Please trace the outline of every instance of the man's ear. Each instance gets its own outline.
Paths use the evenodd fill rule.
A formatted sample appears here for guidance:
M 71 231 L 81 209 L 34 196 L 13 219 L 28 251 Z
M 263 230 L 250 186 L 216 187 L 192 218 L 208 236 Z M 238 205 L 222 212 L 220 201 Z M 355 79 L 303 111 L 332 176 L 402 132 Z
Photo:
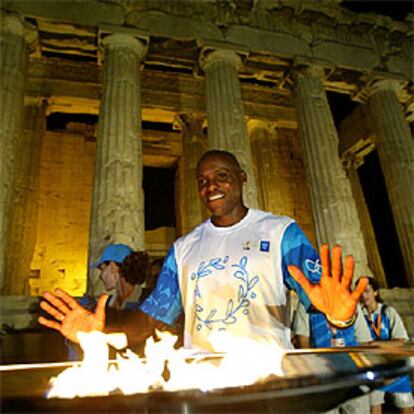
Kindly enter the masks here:
M 243 183 L 247 182 L 247 175 L 245 171 L 243 170 L 241 170 L 240 173 L 240 177 Z

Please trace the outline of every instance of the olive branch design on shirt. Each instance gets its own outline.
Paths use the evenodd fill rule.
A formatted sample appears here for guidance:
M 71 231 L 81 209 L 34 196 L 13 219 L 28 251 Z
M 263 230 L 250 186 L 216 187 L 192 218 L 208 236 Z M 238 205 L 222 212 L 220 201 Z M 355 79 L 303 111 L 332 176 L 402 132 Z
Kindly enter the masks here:
M 248 308 L 250 304 L 250 299 L 254 299 L 256 295 L 252 288 L 259 282 L 259 278 L 256 274 L 251 280 L 247 268 L 248 260 L 247 256 L 243 256 L 238 263 L 232 264 L 231 267 L 235 269 L 232 276 L 239 281 L 238 290 L 237 301 L 230 299 L 228 300 L 226 310 L 223 316 L 218 316 L 218 309 L 214 308 L 209 310 L 205 309 L 200 305 L 196 304 L 197 331 L 205 327 L 211 330 L 214 324 L 219 324 L 230 325 L 236 323 L 239 312 L 241 312 L 246 316 L 249 312 Z M 202 296 L 199 287 L 199 280 L 212 274 L 216 270 L 220 271 L 227 268 L 229 256 L 222 258 L 216 258 L 212 259 L 207 263 L 203 261 L 199 265 L 197 272 L 191 275 L 191 279 L 196 281 L 196 285 L 194 291 L 195 296 L 201 298 Z

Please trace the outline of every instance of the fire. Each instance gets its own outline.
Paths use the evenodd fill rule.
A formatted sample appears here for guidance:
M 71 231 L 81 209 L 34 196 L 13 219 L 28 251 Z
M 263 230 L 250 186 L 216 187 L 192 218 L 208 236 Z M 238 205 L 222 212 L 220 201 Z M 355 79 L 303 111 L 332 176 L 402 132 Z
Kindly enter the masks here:
M 168 333 L 157 332 L 160 341 L 148 338 L 145 348 L 145 358 L 144 360 L 127 348 L 127 339 L 125 334 L 104 334 L 99 331 L 89 333 L 80 333 L 78 337 L 84 353 L 83 362 L 69 368 L 50 380 L 51 387 L 47 397 L 69 398 L 91 396 L 105 396 L 118 391 L 126 395 L 157 390 L 172 391 L 190 389 L 200 389 L 204 391 L 220 388 L 233 387 L 251 384 L 272 375 L 283 376 L 282 361 L 285 352 L 278 344 L 267 342 L 259 342 L 244 338 L 236 338 L 225 332 L 213 333 L 210 338 L 212 346 L 221 353 L 203 353 L 182 348 L 178 349 L 173 348 L 177 337 Z M 109 344 L 118 350 L 115 361 L 108 361 Z M 164 374 L 167 367 L 169 373 L 168 380 Z

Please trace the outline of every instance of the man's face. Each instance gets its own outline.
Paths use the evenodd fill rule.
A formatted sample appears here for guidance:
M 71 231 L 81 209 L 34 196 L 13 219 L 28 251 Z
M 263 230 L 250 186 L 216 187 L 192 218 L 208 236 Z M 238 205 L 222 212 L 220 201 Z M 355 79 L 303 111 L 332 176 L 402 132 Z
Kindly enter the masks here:
M 364 305 L 366 306 L 370 306 L 376 302 L 376 300 L 377 292 L 375 292 L 372 286 L 368 284 L 361 298 Z
M 106 291 L 109 291 L 115 288 L 117 284 L 118 277 L 117 266 L 114 262 L 104 262 L 97 268 L 101 271 L 100 276 L 100 278 L 102 281 L 104 285 Z
M 224 156 L 212 155 L 203 160 L 199 165 L 197 178 L 199 195 L 206 207 L 212 214 L 212 220 L 215 225 L 220 226 L 230 226 L 236 223 L 242 219 L 246 213 L 246 208 L 243 204 L 242 195 L 242 190 L 243 184 L 246 180 L 246 174 L 241 170 L 232 162 Z

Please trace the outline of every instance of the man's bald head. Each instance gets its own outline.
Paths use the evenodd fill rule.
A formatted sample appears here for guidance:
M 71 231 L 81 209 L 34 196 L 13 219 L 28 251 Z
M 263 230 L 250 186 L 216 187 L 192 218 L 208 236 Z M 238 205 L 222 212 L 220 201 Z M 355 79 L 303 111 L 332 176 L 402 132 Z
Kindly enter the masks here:
M 199 167 L 202 162 L 207 159 L 213 157 L 217 157 L 226 159 L 227 161 L 231 163 L 236 170 L 237 171 L 242 171 L 242 169 L 239 162 L 235 156 L 231 153 L 227 151 L 221 150 L 210 150 L 206 152 L 205 152 L 200 159 L 197 164 L 197 172 L 199 169 Z

